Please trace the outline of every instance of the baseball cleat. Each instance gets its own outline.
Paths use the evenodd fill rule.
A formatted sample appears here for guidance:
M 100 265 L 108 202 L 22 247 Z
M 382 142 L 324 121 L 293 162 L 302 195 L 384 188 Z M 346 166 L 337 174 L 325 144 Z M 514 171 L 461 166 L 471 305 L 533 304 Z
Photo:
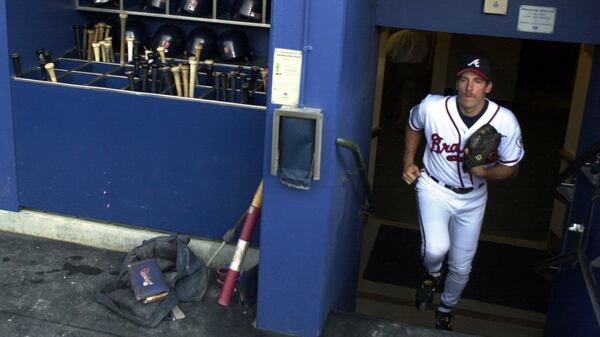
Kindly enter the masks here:
M 452 326 L 454 318 L 452 314 L 448 312 L 442 312 L 438 310 L 436 310 L 435 316 L 436 328 L 440 330 L 452 331 Z
M 415 297 L 416 305 L 419 310 L 425 310 L 431 308 L 434 294 L 440 283 L 440 279 L 438 276 L 437 278 L 429 274 L 427 274 L 423 279 L 420 286 L 417 288 Z

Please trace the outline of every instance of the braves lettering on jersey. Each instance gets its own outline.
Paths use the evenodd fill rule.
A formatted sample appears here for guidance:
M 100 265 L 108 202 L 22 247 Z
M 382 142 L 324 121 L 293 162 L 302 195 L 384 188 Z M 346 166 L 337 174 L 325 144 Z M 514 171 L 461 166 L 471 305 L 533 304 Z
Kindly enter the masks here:
M 424 131 L 424 135 L 427 142 L 427 148 L 425 152 L 423 162 L 427 172 L 445 184 L 461 188 L 476 187 L 486 181 L 468 172 L 463 172 L 461 163 L 466 140 L 479 128 L 488 123 L 495 127 L 502 136 L 497 155 L 497 160 L 488 164 L 493 165 L 497 163 L 508 166 L 512 166 L 516 164 L 523 158 L 524 154 L 520 127 L 513 113 L 509 110 L 489 100 L 487 109 L 473 126 L 467 127 L 461 118 L 457 107 L 456 96 L 448 96 L 428 95 L 422 102 L 411 109 L 409 120 L 409 126 L 415 131 Z

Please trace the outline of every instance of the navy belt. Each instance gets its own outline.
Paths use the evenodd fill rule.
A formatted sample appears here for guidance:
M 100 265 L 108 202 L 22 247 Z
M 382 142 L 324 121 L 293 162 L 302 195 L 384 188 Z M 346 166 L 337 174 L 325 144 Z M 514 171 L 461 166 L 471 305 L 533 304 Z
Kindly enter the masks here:
M 458 194 L 465 194 L 470 192 L 474 190 L 475 188 L 476 187 L 461 188 L 453 186 L 448 185 L 441 182 L 427 171 L 425 171 L 430 178 L 437 183 L 442 186 Z M 484 185 L 486 183 L 482 183 L 476 188 L 478 188 Z

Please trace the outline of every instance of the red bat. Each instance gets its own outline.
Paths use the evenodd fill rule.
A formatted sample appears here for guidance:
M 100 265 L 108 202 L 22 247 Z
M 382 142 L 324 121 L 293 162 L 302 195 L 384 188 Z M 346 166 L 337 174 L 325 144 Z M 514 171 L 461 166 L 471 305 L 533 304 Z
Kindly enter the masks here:
M 223 287 L 219 296 L 218 303 L 223 306 L 229 306 L 241 268 L 242 263 L 246 254 L 255 226 L 258 221 L 262 204 L 263 182 L 261 181 L 254 195 L 251 205 L 248 210 L 236 248 L 234 253 L 232 259 Z

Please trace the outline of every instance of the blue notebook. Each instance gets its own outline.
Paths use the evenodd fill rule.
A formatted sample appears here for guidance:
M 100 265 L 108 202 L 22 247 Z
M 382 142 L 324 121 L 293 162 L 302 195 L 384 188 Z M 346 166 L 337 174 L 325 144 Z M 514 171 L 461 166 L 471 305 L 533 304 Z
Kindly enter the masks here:
M 162 273 L 155 259 L 146 259 L 130 265 L 128 274 L 130 283 L 134 294 L 137 300 L 146 303 L 154 302 L 167 296 L 170 288 L 163 278 Z

